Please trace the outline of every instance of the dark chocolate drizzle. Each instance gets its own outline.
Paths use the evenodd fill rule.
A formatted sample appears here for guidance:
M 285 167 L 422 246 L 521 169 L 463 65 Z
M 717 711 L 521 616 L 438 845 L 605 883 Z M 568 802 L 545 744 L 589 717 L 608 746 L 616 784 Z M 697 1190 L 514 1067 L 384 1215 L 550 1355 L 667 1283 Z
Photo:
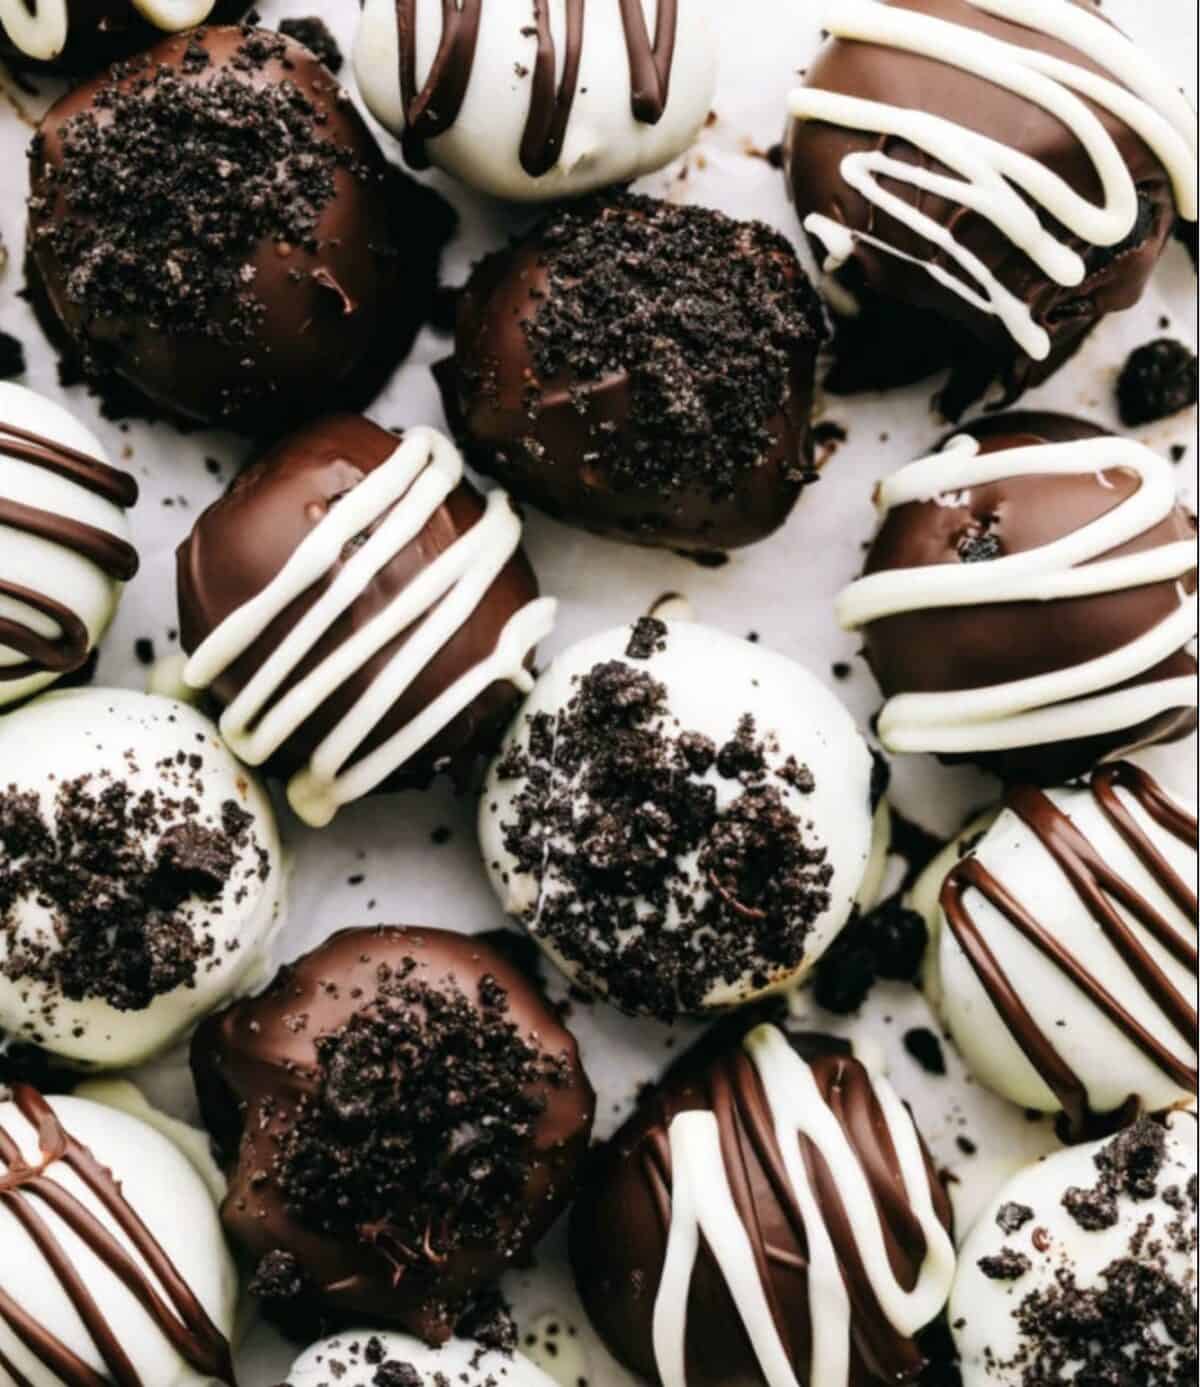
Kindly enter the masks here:
M 442 37 L 425 85 L 418 90 L 416 68 L 417 0 L 395 0 L 400 59 L 400 85 L 405 118 L 404 148 L 406 160 L 415 168 L 428 167 L 427 142 L 452 128 L 461 112 L 474 67 L 484 0 L 442 0 Z M 520 162 L 526 173 L 535 178 L 545 176 L 558 160 L 578 89 L 587 0 L 565 0 L 566 30 L 562 77 L 557 80 L 557 51 L 551 27 L 547 0 L 533 0 L 533 18 L 538 50 L 531 80 L 530 105 L 520 148 Z M 654 37 L 651 41 L 641 0 L 619 0 L 630 68 L 632 113 L 638 122 L 654 126 L 662 119 L 668 103 L 678 24 L 678 0 L 660 0 Z
M 11 618 L 0 618 L 0 642 L 26 658 L 19 664 L 0 667 L 0 683 L 22 679 L 39 672 L 70 673 L 84 665 L 89 652 L 88 631 L 80 618 L 52 599 L 15 583 L 0 580 L 0 593 L 17 600 L 58 624 L 60 635 L 51 641 Z M 0 524 L 55 543 L 90 561 L 114 581 L 128 582 L 138 571 L 137 551 L 123 539 L 90 525 L 0 495 Z M 10 424 L 0 422 L 0 453 L 58 475 L 125 510 L 137 502 L 138 489 L 133 477 L 83 453 Z
M 1017 982 L 1007 975 L 964 904 L 966 891 L 977 890 L 1166 1075 L 1182 1088 L 1196 1090 L 1197 1068 L 1182 1061 L 1142 1026 L 1087 967 L 1085 960 L 1072 954 L 971 854 L 956 865 L 943 884 L 940 900 L 946 920 L 1010 1033 L 1063 1108 L 1066 1134 L 1074 1141 L 1105 1134 L 1129 1120 L 1140 1108 L 1134 1094 L 1114 1113 L 1094 1113 L 1085 1087 L 1025 1006 Z M 1096 848 L 1041 790 L 1021 785 L 1009 791 L 1006 803 L 1046 848 L 1093 919 L 1175 1032 L 1193 1045 L 1198 1012 L 1171 983 L 1116 907 L 1116 902 L 1177 961 L 1195 972 L 1198 960 L 1196 941 L 1185 937 L 1106 862 Z M 1197 820 L 1171 801 L 1147 772 L 1129 763 L 1116 763 L 1094 771 L 1090 788 L 1096 804 L 1168 896 L 1192 919 L 1197 914 L 1197 896 L 1174 870 L 1118 798 L 1117 789 L 1124 789 L 1168 833 L 1183 843 L 1196 844 Z
M 148 1228 L 125 1199 L 118 1181 L 87 1149 L 69 1135 L 46 1100 L 29 1085 L 16 1084 L 12 1099 L 25 1119 L 37 1130 L 41 1159 L 36 1166 L 27 1165 L 14 1138 L 0 1126 L 0 1203 L 11 1213 L 59 1281 L 104 1364 L 105 1372 L 100 1375 L 0 1287 L 0 1319 L 37 1360 L 70 1387 L 159 1387 L 141 1378 L 116 1333 L 38 1207 L 41 1203 L 78 1237 L 131 1293 L 183 1359 L 197 1371 L 231 1387 L 236 1387 L 230 1346 Z M 70 1169 L 102 1206 L 153 1275 L 153 1281 L 109 1229 L 70 1190 L 45 1173 L 59 1161 Z M 0 1365 L 22 1387 L 25 1380 L 0 1357 Z

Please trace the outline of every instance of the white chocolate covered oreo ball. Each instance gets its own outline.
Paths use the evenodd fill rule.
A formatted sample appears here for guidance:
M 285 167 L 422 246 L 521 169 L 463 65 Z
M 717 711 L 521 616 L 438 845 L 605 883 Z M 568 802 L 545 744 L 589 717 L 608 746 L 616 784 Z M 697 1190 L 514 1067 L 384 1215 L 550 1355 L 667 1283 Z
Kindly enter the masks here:
M 1197 1346 L 1197 1132 L 1194 1112 L 1174 1112 L 1164 1123 L 1146 1117 L 1114 1139 L 1055 1153 L 1014 1177 L 979 1220 L 963 1246 L 948 1315 L 959 1348 L 964 1387 L 1040 1387 L 1044 1384 L 1120 1383 L 1140 1387 L 1172 1387 L 1195 1379 Z
M 65 409 L 20 386 L 0 382 L 0 709 L 22 701 L 83 666 L 115 615 L 122 587 L 138 570 L 138 556 L 131 543 L 126 511 L 137 501 L 138 489 L 133 477 L 109 465 L 99 441 Z
M 399 1387 L 554 1387 L 552 1380 L 521 1355 L 488 1350 L 473 1342 L 454 1338 L 436 1349 L 404 1334 L 358 1330 L 344 1332 L 311 1346 L 294 1364 L 283 1387 L 373 1387 L 394 1382 Z
M 1128 762 L 1098 768 L 1086 783 L 1045 792 L 1025 785 L 1010 789 L 1002 813 L 964 855 L 956 843 L 929 867 L 913 896 L 931 926 L 926 986 L 971 1071 L 984 1085 L 1025 1108 L 1062 1115 L 1066 1133 L 1077 1139 L 1130 1119 L 1138 1110 L 1159 1111 L 1195 1095 L 1197 1074 L 1197 855 L 1195 806 L 1175 799 L 1144 770 Z
M 137 1063 L 168 1047 L 200 1017 L 261 981 L 282 912 L 283 870 L 274 813 L 262 788 L 224 746 L 215 727 L 196 711 L 174 701 L 123 690 L 91 689 L 48 694 L 0 721 L 0 1028 L 82 1067 L 115 1068 Z
M 24 1387 L 80 1387 L 116 1383 L 153 1387 L 235 1387 L 230 1348 L 237 1296 L 236 1271 L 225 1245 L 212 1195 L 183 1154 L 165 1137 L 146 1124 L 105 1106 L 76 1097 L 44 1097 L 25 1084 L 0 1103 L 0 1383 Z
M 467 184 L 498 197 L 522 201 L 549 201 L 632 180 L 662 167 L 691 144 L 710 111 L 717 77 L 717 44 L 708 0 L 607 0 L 599 5 L 580 0 L 549 0 L 536 6 L 504 0 L 467 0 L 449 7 L 440 0 L 365 0 L 354 62 L 364 100 L 381 123 L 403 140 L 408 163 L 419 168 L 432 162 Z
M 873 760 L 842 704 L 805 670 L 771 651 L 697 624 L 646 619 L 583 641 L 559 657 L 537 683 L 490 772 L 481 807 L 480 834 L 485 863 L 501 901 L 572 980 L 630 1012 L 672 1017 L 739 1005 L 802 979 L 847 921 L 866 871 L 872 842 Z

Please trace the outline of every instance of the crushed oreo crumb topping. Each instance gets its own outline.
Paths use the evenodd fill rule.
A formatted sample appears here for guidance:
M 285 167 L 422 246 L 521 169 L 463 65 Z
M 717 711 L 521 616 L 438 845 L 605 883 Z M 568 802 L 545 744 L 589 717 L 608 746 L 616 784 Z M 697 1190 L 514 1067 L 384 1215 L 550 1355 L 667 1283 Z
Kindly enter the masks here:
M 1121 420 L 1129 428 L 1154 422 L 1178 413 L 1198 401 L 1198 366 L 1196 354 L 1182 342 L 1164 338 L 1146 344 L 1138 348 L 1129 356 L 1118 378 L 1117 395 Z

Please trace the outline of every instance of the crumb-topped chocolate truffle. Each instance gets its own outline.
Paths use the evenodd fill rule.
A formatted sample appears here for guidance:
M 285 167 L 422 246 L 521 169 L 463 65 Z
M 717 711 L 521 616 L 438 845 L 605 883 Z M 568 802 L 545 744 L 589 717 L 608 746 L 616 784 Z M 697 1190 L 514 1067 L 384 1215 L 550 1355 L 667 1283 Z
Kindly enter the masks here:
M 1184 1387 L 1197 1377 L 1197 1142 L 1195 1113 L 1176 1112 L 1162 1121 L 1147 1118 L 1111 1140 L 1055 1153 L 1015 1177 L 982 1215 L 962 1249 L 949 1317 L 961 1356 L 964 1387 L 1041 1387 L 1049 1383 L 1128 1384 L 1138 1387 Z
M 0 382 L 0 708 L 24 700 L 84 666 L 115 614 L 124 584 L 138 571 L 138 555 L 131 543 L 127 512 L 137 501 L 138 487 L 131 475 L 110 466 L 98 440 L 63 408 L 19 386 Z
M 114 61 L 152 45 L 163 36 L 202 24 L 236 20 L 250 8 L 246 0 L 37 0 L 36 5 L 23 0 L 0 0 L 0 57 L 15 67 L 74 73 L 93 72 Z
M 576 644 L 539 679 L 490 772 L 480 811 L 481 849 L 499 899 L 573 981 L 627 1011 L 661 1017 L 735 1006 L 804 977 L 848 919 L 866 870 L 872 844 L 872 758 L 844 707 L 806 671 L 773 652 L 696 624 L 645 619 Z
M 434 163 L 468 184 L 508 200 L 548 201 L 626 182 L 662 167 L 691 144 L 710 111 L 717 79 L 718 46 L 707 0 L 615 0 L 589 8 L 584 0 L 551 5 L 471 0 L 450 7 L 439 0 L 366 0 L 357 41 L 354 66 L 364 98 L 378 120 L 403 140 L 407 162 L 419 169 Z
M 926 1364 L 915 1337 L 942 1312 L 956 1268 L 948 1200 L 909 1112 L 884 1078 L 855 1058 L 845 1042 L 813 1035 L 793 1036 L 771 1023 L 708 1038 L 643 1098 L 634 1116 L 600 1152 L 571 1219 L 570 1250 L 579 1290 L 596 1328 L 618 1359 L 641 1379 L 665 1387 L 843 1383 L 851 1387 L 912 1382 Z
M 144 55 L 70 91 L 48 112 L 31 147 L 30 253 L 44 293 L 91 376 L 119 375 L 169 414 L 261 432 L 318 412 L 361 389 L 386 336 L 391 361 L 404 350 L 428 302 L 432 277 L 418 215 L 404 232 L 407 192 L 392 182 L 374 138 L 330 73 L 302 45 L 273 32 L 219 26 L 168 39 Z
M 166 1048 L 203 1014 L 259 983 L 282 914 L 283 870 L 275 818 L 263 789 L 232 757 L 207 719 L 176 701 L 123 690 L 89 689 L 51 693 L 0 719 L 0 1027 L 81 1067 L 131 1066 Z
M 760 223 L 738 222 L 711 211 L 621 193 L 560 210 L 515 245 L 480 262 L 459 301 L 455 360 L 442 370 L 448 413 L 460 423 L 473 462 L 520 497 L 570 524 L 637 543 L 693 550 L 720 550 L 760 540 L 784 523 L 805 484 L 813 480 L 810 423 L 814 362 L 825 333 L 821 309 L 790 244 Z
M 1196 725 L 1196 661 L 1188 649 L 1197 632 L 1195 517 L 1178 504 L 1171 464 L 1150 449 L 1064 415 L 1018 412 L 974 423 L 935 453 L 886 479 L 876 492 L 881 521 L 861 578 L 840 595 L 837 614 L 844 628 L 863 631 L 865 655 L 887 699 L 878 721 L 879 738 L 890 752 L 927 752 L 977 762 L 1009 779 L 1052 785 L 1074 778 L 1103 759 L 1188 734 Z
M 221 1209 L 226 1232 L 256 1267 L 249 1288 L 275 1322 L 306 1339 L 321 1327 L 362 1321 L 402 1328 L 433 1344 L 444 1342 L 482 1289 L 525 1256 L 552 1224 L 573 1193 L 576 1168 L 588 1142 L 595 1102 L 572 1039 L 548 1004 L 519 971 L 485 941 L 437 930 L 379 928 L 342 931 L 281 973 L 265 993 L 205 1022 L 193 1040 L 192 1063 L 205 1120 L 227 1165 L 231 1187 Z
M 976 1079 L 1024 1108 L 1063 1115 L 1065 1133 L 1077 1139 L 1099 1135 L 1144 1110 L 1155 1112 L 1195 1097 L 1197 1082 L 1197 825 L 1195 806 L 1170 795 L 1146 770 L 1123 761 L 1096 769 L 1088 783 L 1043 792 L 1030 786 L 1013 786 L 997 819 L 966 852 L 955 842 L 930 865 L 913 894 L 930 924 L 931 946 L 927 954 L 927 990 Z
M 441 770 L 464 785 L 477 758 L 493 749 L 522 692 L 529 692 L 533 649 L 552 628 L 556 603 L 538 596 L 537 582 L 520 546 L 521 523 L 503 491 L 494 490 L 485 501 L 463 478 L 463 460 L 449 440 L 430 428 L 416 428 L 397 436 L 356 415 L 321 420 L 278 443 L 202 516 L 178 552 L 178 590 L 186 684 L 211 691 L 225 708 L 221 731 L 240 758 L 289 778 L 288 797 L 298 815 L 316 827 L 328 823 L 342 806 L 374 790 L 426 785 Z
M 436 1349 L 402 1334 L 360 1330 L 343 1332 L 310 1347 L 293 1366 L 283 1387 L 554 1387 L 553 1381 L 520 1354 L 491 1350 L 465 1339 L 452 1339 Z
M 790 97 L 784 166 L 798 213 L 832 279 L 829 297 L 834 310 L 869 324 L 869 337 L 854 338 L 881 372 L 862 380 L 861 362 L 843 362 L 844 389 L 915 379 L 914 360 L 926 373 L 951 365 L 956 412 L 1000 376 L 1010 399 L 1048 376 L 1071 356 L 1102 315 L 1137 303 L 1178 218 L 1194 223 L 1197 214 L 1195 113 L 1175 82 L 1088 3 L 1027 4 L 1020 0 L 838 0 L 821 19 L 832 36 Z
M 76 1097 L 44 1097 L 26 1084 L 16 1084 L 10 1096 L 0 1096 L 0 1381 L 18 1387 L 89 1387 L 112 1383 L 145 1387 L 236 1387 L 231 1349 L 238 1291 L 236 1272 L 224 1242 L 211 1193 L 184 1154 L 150 1125 L 104 1105 Z

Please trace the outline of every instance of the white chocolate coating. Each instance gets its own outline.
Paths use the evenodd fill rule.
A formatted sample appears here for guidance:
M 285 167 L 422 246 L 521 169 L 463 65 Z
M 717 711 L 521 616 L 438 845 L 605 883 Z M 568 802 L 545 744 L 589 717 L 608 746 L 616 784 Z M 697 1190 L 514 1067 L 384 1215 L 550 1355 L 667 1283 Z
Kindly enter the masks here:
M 41 62 L 52 62 L 62 53 L 69 39 L 70 17 L 70 0 L 36 0 L 32 7 L 23 0 L 0 0 L 0 23 L 14 46 L 31 59 Z M 132 0 L 133 7 L 150 24 L 166 33 L 178 32 L 203 23 L 212 11 L 216 0 Z
M 460 113 L 450 129 L 427 142 L 428 157 L 460 181 L 494 196 L 517 201 L 550 201 L 631 180 L 662 167 L 691 144 L 710 111 L 716 85 L 718 60 L 716 36 L 710 18 L 711 0 L 681 0 L 669 99 L 663 116 L 655 125 L 639 121 L 633 113 L 629 57 L 616 0 L 586 4 L 577 92 L 559 157 L 549 172 L 533 178 L 522 165 L 520 151 L 530 104 L 530 78 L 538 48 L 529 4 L 484 0 L 475 62 Z M 399 137 L 405 129 L 396 0 L 366 0 L 355 49 L 356 76 L 366 104 L 381 123 Z M 443 0 L 418 0 L 416 38 L 418 88 L 425 85 L 443 33 Z M 565 44 L 567 0 L 546 0 L 560 68 Z M 640 0 L 651 34 L 657 21 L 658 0 Z
M 1193 1095 L 1156 1062 L 978 889 L 967 889 L 962 903 L 1004 974 L 1014 981 L 1033 1022 L 1085 1089 L 1089 1109 L 1098 1115 L 1115 1111 L 1134 1095 L 1148 1111 L 1160 1111 Z M 1004 809 L 984 832 L 971 854 L 1001 884 L 1157 1043 L 1187 1067 L 1197 1065 L 1196 1039 L 1184 1040 L 1154 997 L 1143 987 L 1048 847 L 1012 809 Z M 925 916 L 931 935 L 926 961 L 926 991 L 976 1079 L 1024 1109 L 1061 1113 L 1061 1102 L 1013 1035 L 953 931 L 938 900 L 944 880 L 961 858 L 957 840 L 929 866 L 913 890 L 912 905 Z M 1113 823 L 1087 785 L 1047 791 L 1051 803 L 1067 816 L 1117 878 L 1146 902 L 1185 940 L 1196 946 L 1197 927 Z M 1117 785 L 1115 796 L 1171 870 L 1194 891 L 1197 883 L 1197 848 L 1166 831 L 1128 789 Z M 1111 890 L 1105 894 L 1178 994 L 1193 1010 L 1198 1002 L 1195 972 L 1166 949 Z M 1194 816 L 1196 805 L 1179 805 Z
M 96 995 L 69 1001 L 47 979 L 24 977 L 15 981 L 0 973 L 0 1025 L 18 1039 L 32 1040 L 67 1061 L 84 1067 L 115 1068 L 136 1064 L 167 1048 L 209 1011 L 261 984 L 268 969 L 270 947 L 283 918 L 284 874 L 279 836 L 270 802 L 257 780 L 233 759 L 211 722 L 193 709 L 173 701 L 126 690 L 85 689 L 51 693 L 0 720 L 0 764 L 5 784 L 36 795 L 41 816 L 52 825 L 57 787 L 90 774 L 96 786 L 123 780 L 135 796 L 147 791 L 172 793 L 172 783 L 164 782 L 160 764 L 199 754 L 201 766 L 186 776 L 186 791 L 196 799 L 195 824 L 220 822 L 223 805 L 231 800 L 250 816 L 249 830 L 237 850 L 234 868 L 215 899 L 206 901 L 194 896 L 178 909 L 213 946 L 210 957 L 201 957 L 192 983 L 160 994 L 141 1010 L 118 1010 Z M 52 913 L 30 893 L 15 903 L 15 939 L 57 949 Z M 10 952 L 10 936 L 0 931 L 0 971 Z
M 925 1160 L 911 1115 L 882 1075 L 872 1075 L 907 1197 L 926 1241 L 926 1254 L 915 1285 L 907 1292 L 895 1278 L 869 1175 L 833 1111 L 827 1105 L 808 1064 L 775 1026 L 761 1025 L 750 1032 L 744 1042 L 766 1094 L 792 1200 L 801 1214 L 808 1257 L 809 1321 L 813 1329 L 813 1347 L 806 1387 L 849 1387 L 853 1310 L 835 1245 L 797 1138 L 803 1135 L 817 1149 L 834 1178 L 866 1280 L 889 1323 L 899 1335 L 911 1338 L 935 1318 L 947 1301 L 955 1268 L 954 1245 L 936 1213 Z M 671 1121 L 671 1222 L 666 1257 L 655 1304 L 653 1333 L 657 1365 L 664 1387 L 686 1387 L 687 1305 L 702 1238 L 719 1266 L 768 1387 L 800 1387 L 778 1328 L 730 1182 L 717 1119 L 711 1111 L 682 1112 Z
M 232 1340 L 238 1289 L 236 1271 L 222 1235 L 215 1202 L 199 1175 L 168 1139 L 141 1121 L 108 1107 L 78 1097 L 54 1097 L 47 1100 L 66 1131 L 114 1175 L 124 1196 L 224 1337 Z M 131 1360 L 139 1382 L 154 1387 L 207 1387 L 215 1380 L 188 1365 L 132 1293 L 105 1263 L 41 1200 L 18 1190 L 14 1198 L 37 1212 L 69 1255 L 99 1312 Z M 99 1381 L 109 1381 L 102 1358 L 57 1276 L 15 1214 L 13 1203 L 0 1197 L 0 1293 L 6 1293 L 98 1375 Z M 60 1160 L 47 1167 L 46 1175 L 76 1197 L 144 1272 L 161 1296 L 165 1290 L 95 1194 Z M 8 1387 L 13 1380 L 1 1365 L 6 1358 L 31 1387 L 61 1387 L 61 1380 L 31 1354 L 0 1316 L 0 1385 Z M 38 1164 L 38 1135 L 12 1101 L 0 1103 L 0 1129 L 16 1142 L 26 1162 Z M 6 1167 L 0 1160 L 0 1180 Z
M 988 219 L 1054 282 L 1067 287 L 1081 284 L 1087 275 L 1083 259 L 1040 219 L 1035 208 L 1043 208 L 1058 224 L 1093 246 L 1119 245 L 1136 226 L 1138 206 L 1135 183 L 1114 141 L 1086 101 L 1116 115 L 1145 141 L 1171 177 L 1181 218 L 1197 220 L 1196 117 L 1180 91 L 1133 43 L 1098 15 L 1064 0 L 969 0 L 979 9 L 1069 44 L 1112 75 L 1111 81 L 1077 65 L 939 18 L 866 0 L 832 0 L 823 6 L 823 26 L 837 38 L 885 45 L 953 66 L 1028 99 L 1064 122 L 1087 151 L 1103 191 L 1100 203 L 1091 202 L 1039 161 L 943 117 L 805 86 L 792 91 L 791 116 L 904 140 L 950 170 L 949 175 L 892 157 L 881 147 L 847 154 L 840 167 L 844 181 L 874 206 L 926 239 L 958 267 L 958 275 L 931 261 L 925 266 L 933 279 L 981 312 L 999 318 L 1019 348 L 1037 361 L 1049 357 L 1051 340 L 1027 304 L 945 226 L 896 194 L 889 186 L 899 183 L 948 199 Z M 823 214 L 807 216 L 805 229 L 826 248 L 825 272 L 832 273 L 848 260 L 858 239 L 886 253 L 902 255 L 881 237 L 852 230 Z
M 8 501 L 94 527 L 128 543 L 131 535 L 125 510 L 114 502 L 44 467 L 8 454 L 3 447 L 3 425 L 13 426 L 108 464 L 100 441 L 63 407 L 21 386 L 0 381 L 0 502 Z M 35 592 L 73 613 L 86 626 L 89 650 L 101 640 L 115 614 L 123 587 L 89 558 L 49 538 L 5 525 L 0 519 L 0 581 Z M 12 596 L 0 591 L 0 619 L 7 618 L 51 641 L 62 635 L 56 621 Z M 60 675 L 48 670 L 39 670 L 17 679 L 0 679 L 0 708 L 23 700 L 53 684 Z M 0 640 L 0 670 L 26 664 L 25 657 Z M 23 0 L 15 0 L 16 8 L 24 13 Z
M 825 847 L 832 870 L 829 907 L 812 923 L 801 964 L 794 972 L 770 971 L 766 986 L 754 983 L 750 969 L 731 982 L 714 985 L 704 997 L 705 1008 L 724 1009 L 802 980 L 846 922 L 868 869 L 874 830 L 870 799 L 872 761 L 867 747 L 842 703 L 803 668 L 766 648 L 692 622 L 666 622 L 666 648 L 636 662 L 625 658 L 632 628 L 617 628 L 580 642 L 559 656 L 540 678 L 514 724 L 489 775 L 481 803 L 479 840 L 492 883 L 506 911 L 520 919 L 564 973 L 590 990 L 604 991 L 603 978 L 581 976 L 579 968 L 538 932 L 538 913 L 562 886 L 551 869 L 538 880 L 522 869 L 504 842 L 504 825 L 515 817 L 514 803 L 525 781 L 502 778 L 498 769 L 512 749 L 528 747 L 530 717 L 560 714 L 574 693 L 574 682 L 605 661 L 621 661 L 666 687 L 669 717 L 656 716 L 651 725 L 661 730 L 685 729 L 702 734 L 720 746 L 731 737 L 744 713 L 753 716 L 756 734 L 767 741 L 766 766 L 775 772 L 792 757 L 812 770 L 815 787 L 808 795 L 788 786 L 783 789 L 785 803 Z M 718 811 L 727 808 L 743 787 L 709 770 L 702 779 L 714 786 Z M 695 849 L 680 859 L 681 870 L 693 878 L 698 853 Z M 680 927 L 682 916 L 673 902 L 666 908 L 667 929 Z M 695 886 L 690 893 L 696 901 L 708 896 L 707 887 Z M 635 897 L 639 915 L 652 907 Z
M 525 657 L 552 630 L 557 603 L 539 598 L 513 615 L 500 633 L 493 653 L 461 676 L 414 719 L 383 744 L 355 762 L 355 753 L 427 664 L 472 615 L 520 545 L 522 525 L 504 491 L 490 492 L 483 517 L 400 592 L 383 613 L 362 627 L 281 698 L 278 692 L 319 641 L 389 562 L 419 535 L 463 477 L 463 459 L 452 443 L 434 429 L 408 430 L 391 455 L 323 517 L 268 586 L 211 632 L 189 659 L 182 678 L 191 689 L 204 689 L 237 661 L 288 606 L 326 573 L 351 541 L 374 525 L 378 526 L 318 601 L 292 629 L 221 716 L 221 733 L 241 761 L 261 766 L 339 688 L 397 636 L 416 623 L 418 627 L 288 785 L 288 798 L 297 815 L 316 828 L 328 824 L 342 806 L 371 792 L 408 761 L 495 681 L 507 680 L 526 693 L 533 685 Z
M 840 594 L 835 612 L 843 628 L 855 631 L 885 616 L 918 610 L 1015 602 L 1048 602 L 1111 592 L 1186 577 L 1196 566 L 1196 546 L 1188 540 L 1165 544 L 1117 559 L 1093 561 L 1166 520 L 1177 503 L 1171 464 L 1145 446 L 1128 439 L 1107 436 L 981 454 L 977 440 L 965 435 L 953 439 L 942 451 L 903 468 L 880 485 L 877 502 L 881 515 L 909 503 L 957 496 L 975 486 L 1020 476 L 1076 476 L 1122 468 L 1138 475 L 1140 488 L 1098 519 L 1052 543 L 978 564 L 941 564 L 883 571 L 860 578 Z M 878 722 L 879 740 L 893 752 L 981 753 L 1099 735 L 1135 725 L 1171 709 L 1197 706 L 1197 681 L 1185 676 L 1121 688 L 1186 645 L 1197 636 L 1197 597 L 1180 589 L 1179 606 L 1143 636 L 1094 660 L 1043 675 L 977 689 L 940 693 L 901 694 L 886 701 Z
M 414 1370 L 422 1387 L 555 1387 L 553 1381 L 521 1355 L 486 1351 L 474 1342 L 454 1338 L 439 1348 L 433 1348 L 405 1334 L 364 1330 L 345 1331 L 312 1346 L 293 1364 L 285 1387 L 372 1387 L 379 1369 L 378 1351 L 382 1351 L 384 1363 L 394 1362 Z M 370 1344 L 369 1360 L 365 1351 Z
M 1154 1224 L 1136 1261 L 1154 1266 L 1156 1248 L 1162 1248 L 1163 1269 L 1193 1303 L 1191 1319 L 1195 1320 L 1196 1278 L 1195 1251 L 1182 1250 L 1165 1231 L 1182 1220 L 1194 1244 L 1196 1219 L 1194 1205 L 1163 1195 L 1173 1189 L 1184 1193 L 1198 1170 L 1195 1114 L 1178 1112 L 1168 1119 L 1166 1157 L 1154 1198 L 1135 1201 L 1124 1193 L 1118 1200 L 1118 1221 L 1107 1229 L 1084 1230 L 1061 1202 L 1068 1189 L 1093 1189 L 1099 1176 L 1094 1157 L 1107 1143 L 1103 1141 L 1056 1152 L 1015 1176 L 983 1213 L 963 1244 L 948 1316 L 961 1357 L 964 1387 L 1024 1387 L 1031 1351 L 1035 1351 L 1015 1315 L 1027 1297 L 1053 1294 L 1057 1276 L 1064 1273 L 1080 1290 L 1101 1289 L 1107 1284 L 1103 1273 L 1112 1263 L 1127 1259 L 1137 1230 L 1150 1218 Z M 1004 1249 L 1029 1257 L 1032 1268 L 1015 1280 L 991 1279 L 979 1268 L 980 1259 L 998 1255 Z M 1005 1204 L 1025 1206 L 1033 1215 L 1019 1230 L 1006 1234 L 996 1221 Z M 1167 1342 L 1161 1321 L 1147 1330 L 1155 1342 Z M 1158 1384 L 1176 1380 L 1172 1375 L 1128 1379 Z M 1074 1380 L 1077 1364 L 1065 1368 L 1060 1381 Z M 1180 1371 L 1187 1362 L 1182 1350 L 1176 1358 Z

